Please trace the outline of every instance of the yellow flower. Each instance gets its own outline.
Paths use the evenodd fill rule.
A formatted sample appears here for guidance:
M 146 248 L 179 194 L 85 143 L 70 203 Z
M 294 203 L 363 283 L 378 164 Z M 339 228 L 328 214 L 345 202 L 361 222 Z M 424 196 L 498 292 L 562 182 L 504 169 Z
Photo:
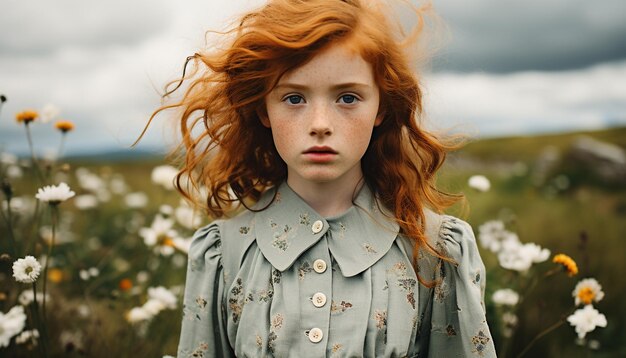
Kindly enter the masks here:
M 39 116 L 38 112 L 34 110 L 26 110 L 16 114 L 16 120 L 18 123 L 22 123 L 28 124 L 33 121 L 37 119 Z
M 48 278 L 49 278 L 51 282 L 58 283 L 62 281 L 64 277 L 62 270 L 54 268 L 53 268 L 49 270 L 48 274 Z
M 55 124 L 55 128 L 59 129 L 62 133 L 65 133 L 73 130 L 75 126 L 74 125 L 71 121 L 57 121 Z
M 564 268 L 567 272 L 569 276 L 573 276 L 577 274 L 578 272 L 578 268 L 576 262 L 570 257 L 564 254 L 558 254 L 554 256 L 553 261 L 555 263 L 563 265 Z
M 124 279 L 123 279 L 119 282 L 119 286 L 120 290 L 125 291 L 126 291 L 130 290 L 133 286 L 133 284 L 131 280 L 126 278 Z

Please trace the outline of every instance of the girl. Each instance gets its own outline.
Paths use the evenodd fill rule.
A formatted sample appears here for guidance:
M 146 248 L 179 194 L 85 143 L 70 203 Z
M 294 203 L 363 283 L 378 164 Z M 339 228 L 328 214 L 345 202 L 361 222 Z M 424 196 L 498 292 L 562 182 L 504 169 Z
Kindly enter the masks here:
M 485 318 L 484 304 L 485 272 L 471 228 L 465 222 L 438 213 L 457 199 L 434 188 L 434 175 L 450 148 L 416 124 L 422 113 L 422 90 L 380 2 L 362 0 L 271 0 L 264 7 L 244 15 L 224 49 L 193 56 L 208 68 L 195 78 L 180 102 L 164 108 L 180 107 L 185 165 L 178 177 L 178 187 L 189 198 L 194 190 L 205 186 L 207 212 L 219 219 L 198 231 L 190 249 L 179 351 L 179 357 L 410 357 L 495 356 L 493 343 Z M 223 219 L 237 207 L 245 209 L 236 216 Z

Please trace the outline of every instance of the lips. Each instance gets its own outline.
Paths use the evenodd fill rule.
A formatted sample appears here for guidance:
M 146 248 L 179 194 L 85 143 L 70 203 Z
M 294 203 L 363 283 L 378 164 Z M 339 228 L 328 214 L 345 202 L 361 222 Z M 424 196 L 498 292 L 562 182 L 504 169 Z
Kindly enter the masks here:
M 316 146 L 309 148 L 303 153 L 306 154 L 337 154 L 337 152 L 330 147 L 326 146 Z

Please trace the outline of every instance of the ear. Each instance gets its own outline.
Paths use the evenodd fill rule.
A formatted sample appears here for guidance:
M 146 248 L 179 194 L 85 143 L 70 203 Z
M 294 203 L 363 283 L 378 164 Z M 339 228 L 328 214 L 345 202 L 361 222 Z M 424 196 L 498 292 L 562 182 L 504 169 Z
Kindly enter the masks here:
M 385 114 L 385 112 L 383 111 L 377 114 L 374 124 L 374 127 L 376 127 L 380 125 L 383 121 Z
M 259 117 L 262 124 L 264 126 L 267 128 L 271 128 L 270 122 L 268 118 L 265 116 L 261 116 Z
M 262 125 L 267 128 L 271 128 L 271 125 L 268 116 L 266 108 L 265 109 L 263 105 L 262 107 L 257 108 L 256 113 L 257 111 L 257 115 Z

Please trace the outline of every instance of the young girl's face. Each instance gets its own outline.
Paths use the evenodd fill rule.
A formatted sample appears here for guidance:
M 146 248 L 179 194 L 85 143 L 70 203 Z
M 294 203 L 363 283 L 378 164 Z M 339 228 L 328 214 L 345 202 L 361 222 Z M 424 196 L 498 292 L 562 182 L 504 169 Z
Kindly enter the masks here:
M 374 126 L 380 125 L 382 118 L 377 117 L 379 105 L 379 89 L 375 81 L 372 66 L 357 53 L 344 44 L 335 44 L 318 54 L 308 63 L 284 75 L 266 98 L 268 118 L 261 119 L 264 125 L 271 128 L 274 142 L 279 154 L 288 167 L 288 182 L 292 187 L 316 183 L 343 182 L 348 184 L 353 180 L 355 185 L 362 175 L 360 162 L 369 144 Z

